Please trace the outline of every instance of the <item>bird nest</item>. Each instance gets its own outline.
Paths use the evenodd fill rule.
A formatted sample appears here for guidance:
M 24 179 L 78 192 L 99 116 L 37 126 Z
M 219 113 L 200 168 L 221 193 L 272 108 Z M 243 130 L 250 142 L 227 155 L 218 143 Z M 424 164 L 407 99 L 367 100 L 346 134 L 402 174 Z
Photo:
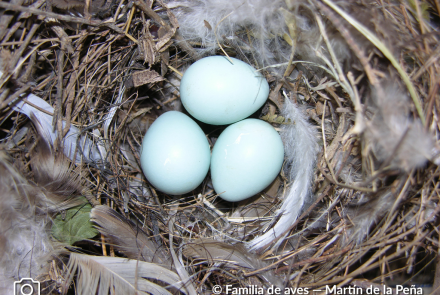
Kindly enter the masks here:
M 0 208 L 0 284 L 6 295 L 24 278 L 39 281 L 42 294 L 278 294 L 356 294 L 371 294 L 372 289 L 388 294 L 438 294 L 440 286 L 436 264 L 439 249 L 438 206 L 439 75 L 438 52 L 439 3 L 435 1 L 336 1 L 327 0 L 293 1 L 187 1 L 13 0 L 0 3 L 0 72 L 1 181 Z M 166 195 L 149 184 L 140 167 L 140 151 L 143 135 L 158 116 L 169 110 L 185 111 L 180 101 L 179 82 L 187 67 L 202 57 L 215 54 L 240 58 L 257 68 L 269 81 L 270 93 L 266 104 L 252 116 L 271 123 L 280 133 L 294 131 L 291 136 L 283 136 L 286 153 L 284 167 L 270 186 L 251 198 L 235 203 L 225 202 L 213 189 L 209 174 L 201 185 L 190 193 L 179 196 Z M 212 147 L 225 126 L 211 126 L 199 122 Z

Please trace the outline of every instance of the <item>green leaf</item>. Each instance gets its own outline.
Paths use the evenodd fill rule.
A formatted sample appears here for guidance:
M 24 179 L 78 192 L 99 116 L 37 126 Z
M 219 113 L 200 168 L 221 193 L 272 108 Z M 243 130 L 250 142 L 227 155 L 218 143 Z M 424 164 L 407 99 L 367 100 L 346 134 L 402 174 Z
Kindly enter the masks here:
M 92 207 L 87 201 L 85 204 L 78 206 L 72 208 L 65 211 L 65 215 L 63 219 L 64 214 L 60 214 L 55 217 L 53 226 L 52 227 L 52 236 L 61 242 L 67 243 L 71 245 L 76 242 L 79 241 L 92 238 L 98 234 L 98 231 L 94 228 L 92 223 L 90 220 L 90 212 Z
M 279 117 L 275 118 L 275 122 L 280 124 L 283 123 L 284 123 L 285 119 L 285 118 L 281 116 L 277 116 Z
M 260 118 L 260 119 L 270 123 L 282 124 L 287 125 L 293 124 L 292 123 L 290 119 L 286 120 L 283 116 L 279 116 L 275 114 L 269 114 L 269 113 L 264 116 Z

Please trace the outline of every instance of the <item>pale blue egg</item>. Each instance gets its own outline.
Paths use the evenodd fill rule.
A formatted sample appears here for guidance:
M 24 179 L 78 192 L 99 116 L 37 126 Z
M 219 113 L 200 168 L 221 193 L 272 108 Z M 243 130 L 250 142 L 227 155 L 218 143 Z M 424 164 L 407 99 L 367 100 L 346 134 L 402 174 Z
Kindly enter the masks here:
M 183 113 L 173 111 L 165 113 L 155 120 L 148 130 L 143 140 L 141 154 L 141 166 L 145 176 L 152 185 L 159 190 L 167 194 L 176 195 L 187 193 L 191 191 L 201 184 L 207 174 L 210 164 L 210 148 L 205 134 L 195 121 Z
M 181 100 L 186 110 L 195 118 L 206 123 L 216 125 L 221 125 L 233 123 L 246 118 L 256 111 L 264 104 L 268 97 L 269 93 L 269 87 L 268 83 L 262 74 L 249 65 L 235 58 L 231 58 L 233 64 L 225 56 L 212 56 L 201 59 L 190 66 L 184 74 L 181 81 L 180 90 Z
M 279 134 L 269 123 L 256 119 L 246 119 L 229 126 L 222 132 L 215 144 L 212 152 L 211 163 L 211 176 L 213 185 L 216 193 L 225 200 L 233 202 L 239 201 L 252 196 L 258 193 L 268 186 L 276 177 L 280 171 L 284 158 L 284 150 L 283 143 Z

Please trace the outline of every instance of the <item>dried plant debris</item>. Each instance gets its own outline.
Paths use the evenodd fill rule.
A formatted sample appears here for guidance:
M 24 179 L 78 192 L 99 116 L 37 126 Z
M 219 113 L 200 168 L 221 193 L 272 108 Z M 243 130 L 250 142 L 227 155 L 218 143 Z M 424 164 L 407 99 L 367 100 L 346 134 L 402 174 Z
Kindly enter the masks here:
M 281 0 L 208 0 L 124 1 L 13 0 L 0 3 L 0 128 L 0 294 L 12 294 L 13 282 L 28 277 L 41 281 L 42 294 L 211 294 L 215 285 L 260 290 L 306 288 L 310 290 L 327 286 L 369 288 L 406 288 L 410 281 L 418 292 L 418 284 L 432 285 L 432 290 L 440 289 L 440 267 L 437 268 L 440 159 L 438 28 L 440 7 L 435 1 L 383 1 Z M 193 62 L 207 55 L 227 55 L 248 62 L 264 75 L 271 87 L 267 103 L 252 116 L 269 122 L 282 135 L 285 151 L 284 167 L 270 187 L 249 199 L 234 203 L 224 201 L 214 192 L 209 174 L 195 191 L 178 197 L 159 192 L 144 178 L 139 162 L 143 136 L 155 119 L 170 109 L 186 113 L 179 96 L 180 77 Z M 212 148 L 224 127 L 200 124 Z

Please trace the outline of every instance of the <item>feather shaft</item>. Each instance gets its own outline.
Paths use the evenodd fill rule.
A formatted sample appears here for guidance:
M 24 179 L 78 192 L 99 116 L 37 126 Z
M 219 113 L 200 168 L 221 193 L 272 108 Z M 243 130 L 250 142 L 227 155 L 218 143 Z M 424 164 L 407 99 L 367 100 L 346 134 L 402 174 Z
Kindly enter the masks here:
M 68 265 L 68 276 L 66 280 L 67 286 L 72 281 L 74 274 L 78 272 L 76 288 L 77 287 L 77 295 L 84 295 L 95 294 L 102 295 L 115 294 L 119 294 L 134 295 L 139 294 L 172 295 L 169 291 L 162 287 L 146 279 L 146 278 L 158 280 L 177 287 L 181 287 L 180 279 L 177 274 L 157 264 L 134 260 L 129 260 L 124 258 L 86 255 L 75 253 L 71 253 Z M 64 292 L 68 291 L 65 288 Z
M 16 104 L 13 108 L 14 110 L 24 114 L 32 119 L 39 133 L 44 139 L 47 142 L 51 145 L 53 145 L 58 135 L 57 131 L 53 131 L 52 126 L 54 108 L 41 98 L 30 93 L 26 98 L 26 99 Z M 71 126 L 64 139 L 64 154 L 73 161 L 80 163 L 82 158 L 88 162 L 101 160 L 101 156 L 96 146 L 88 136 L 82 135 L 80 130 L 76 126 Z M 63 121 L 63 129 L 65 126 L 67 122 Z M 77 142 L 80 145 L 77 147 Z
M 286 174 L 291 184 L 279 210 L 276 215 L 279 219 L 273 227 L 263 235 L 259 236 L 248 242 L 247 247 L 252 250 L 257 250 L 272 244 L 275 239 L 287 234 L 290 227 L 298 218 L 306 199 L 310 196 L 310 191 L 318 148 L 317 137 L 313 128 L 307 121 L 306 117 L 297 106 L 286 97 L 284 107 L 282 114 L 286 119 L 290 119 L 293 124 L 283 125 L 281 135 L 285 148 L 285 153 L 286 161 L 285 166 L 287 170 Z M 277 247 L 283 239 L 279 239 L 277 243 L 272 246 Z
M 98 205 L 93 208 L 91 212 L 91 220 L 98 225 L 98 230 L 109 239 L 116 248 L 132 259 L 139 259 L 148 262 L 154 262 L 171 267 L 170 262 L 161 248 L 158 247 L 142 229 L 131 221 L 127 219 L 114 210 L 107 206 L 103 205 Z

